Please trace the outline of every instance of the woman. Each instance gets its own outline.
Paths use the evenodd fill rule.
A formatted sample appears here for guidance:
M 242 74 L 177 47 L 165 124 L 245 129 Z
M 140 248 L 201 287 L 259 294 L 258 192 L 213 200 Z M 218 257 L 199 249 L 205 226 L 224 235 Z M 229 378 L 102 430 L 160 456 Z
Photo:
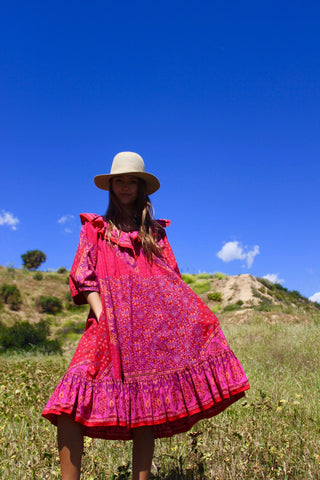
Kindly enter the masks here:
M 158 179 L 145 171 L 143 159 L 134 152 L 121 152 L 114 158 L 110 174 L 95 176 L 95 182 L 98 187 L 109 192 L 109 205 L 105 218 L 91 213 L 81 215 L 82 227 L 79 245 L 70 274 L 70 287 L 75 303 L 89 303 L 90 309 L 86 328 L 67 372 L 59 384 L 42 414 L 58 427 L 58 442 L 63 480 L 79 480 L 83 445 L 83 435 L 108 439 L 133 439 L 133 480 L 145 480 L 149 478 L 155 438 L 166 437 L 189 430 L 198 420 L 215 415 L 243 396 L 249 385 L 240 363 L 231 351 L 214 314 L 182 280 L 165 232 L 168 220 L 153 220 L 149 196 L 160 187 Z

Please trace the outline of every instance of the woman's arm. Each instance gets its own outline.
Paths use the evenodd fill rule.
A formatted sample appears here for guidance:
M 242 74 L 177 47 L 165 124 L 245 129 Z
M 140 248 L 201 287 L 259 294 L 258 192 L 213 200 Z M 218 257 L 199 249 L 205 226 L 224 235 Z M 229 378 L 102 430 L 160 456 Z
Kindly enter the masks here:
M 83 293 L 86 299 L 88 304 L 89 304 L 95 315 L 97 320 L 98 321 L 102 311 L 102 304 L 99 293 L 95 291 L 84 291 Z

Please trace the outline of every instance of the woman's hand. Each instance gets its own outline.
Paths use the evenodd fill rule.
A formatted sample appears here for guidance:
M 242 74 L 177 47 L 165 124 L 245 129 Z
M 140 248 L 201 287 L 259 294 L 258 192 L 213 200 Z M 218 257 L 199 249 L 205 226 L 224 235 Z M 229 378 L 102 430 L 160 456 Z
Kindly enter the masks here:
M 102 304 L 100 296 L 98 292 L 92 291 L 85 291 L 84 294 L 88 303 L 93 311 L 96 317 L 97 321 L 98 321 L 103 309 L 102 308 Z

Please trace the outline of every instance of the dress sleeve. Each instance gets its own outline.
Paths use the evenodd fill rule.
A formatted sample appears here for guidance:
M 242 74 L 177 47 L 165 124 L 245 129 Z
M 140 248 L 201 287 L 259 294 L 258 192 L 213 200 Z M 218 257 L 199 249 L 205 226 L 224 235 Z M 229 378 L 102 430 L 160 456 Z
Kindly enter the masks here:
M 171 247 L 168 240 L 166 235 L 165 235 L 162 241 L 163 242 L 163 246 L 162 255 L 172 269 L 181 277 L 181 274 Z
M 97 255 L 98 246 L 93 241 L 92 235 L 88 235 L 88 228 L 90 228 L 90 224 L 86 223 L 81 229 L 79 243 L 69 277 L 69 286 L 75 304 L 80 305 L 86 303 L 86 299 L 82 292 L 87 291 L 95 291 L 99 292 L 98 278 L 96 273 Z

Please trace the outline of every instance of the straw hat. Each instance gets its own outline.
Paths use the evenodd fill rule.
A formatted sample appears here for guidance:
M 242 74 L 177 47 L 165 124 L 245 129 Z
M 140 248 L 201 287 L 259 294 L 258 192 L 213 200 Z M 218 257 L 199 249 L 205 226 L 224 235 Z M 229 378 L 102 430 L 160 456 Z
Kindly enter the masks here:
M 95 176 L 94 179 L 95 185 L 102 190 L 110 190 L 110 181 L 113 177 L 125 174 L 134 176 L 143 179 L 146 185 L 146 192 L 148 196 L 160 188 L 160 182 L 155 176 L 145 171 L 144 161 L 140 155 L 135 152 L 119 152 L 114 158 L 111 168 L 110 174 L 103 174 Z

